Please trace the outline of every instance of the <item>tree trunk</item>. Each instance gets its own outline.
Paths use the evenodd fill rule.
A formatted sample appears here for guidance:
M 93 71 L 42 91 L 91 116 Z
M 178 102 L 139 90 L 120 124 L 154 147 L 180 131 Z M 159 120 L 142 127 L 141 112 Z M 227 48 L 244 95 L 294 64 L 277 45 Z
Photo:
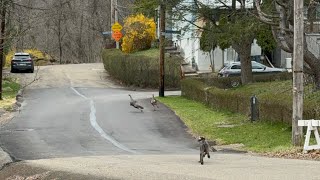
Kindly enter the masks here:
M 61 23 L 61 18 L 59 15 L 58 25 L 57 29 L 58 27 L 58 40 L 59 52 L 59 56 L 60 64 L 62 64 L 62 35 L 60 34 L 62 34 L 61 30 L 62 32 Z
M 78 60 L 81 62 L 85 61 L 84 60 L 84 49 L 82 44 L 82 40 L 83 24 L 83 12 L 81 13 L 80 22 L 79 32 L 78 43 Z
M 1 9 L 1 21 L 0 25 L 1 27 L 0 34 L 1 32 L 0 39 L 0 71 L 0 100 L 3 100 L 2 95 L 2 78 L 3 74 L 2 73 L 3 69 L 4 53 L 5 34 L 5 28 L 6 10 L 6 0 L 2 0 L 0 1 Z
M 313 53 L 312 53 L 308 50 L 306 46 L 304 48 L 304 61 L 309 65 L 307 66 L 311 67 L 312 73 L 311 75 L 313 76 L 315 84 L 315 88 L 318 90 L 320 90 L 320 63 Z
M 241 66 L 241 80 L 242 84 L 248 84 L 253 82 L 252 68 L 251 59 L 251 47 L 252 41 L 249 40 L 249 41 L 241 43 L 242 44 L 233 44 L 232 46 L 236 51 L 238 54 L 240 58 Z

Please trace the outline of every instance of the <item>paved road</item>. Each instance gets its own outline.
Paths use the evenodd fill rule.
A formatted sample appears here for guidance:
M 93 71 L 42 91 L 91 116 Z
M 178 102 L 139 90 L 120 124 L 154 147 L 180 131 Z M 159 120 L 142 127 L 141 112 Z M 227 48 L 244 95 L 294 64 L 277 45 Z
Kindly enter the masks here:
M 271 159 L 240 154 L 213 153 L 212 159 L 205 159 L 205 166 L 198 165 L 198 153 L 196 141 L 187 133 L 186 128 L 176 116 L 168 109 L 161 104 L 158 111 L 154 111 L 147 100 L 155 92 L 145 91 L 129 91 L 108 80 L 108 75 L 103 69 L 102 64 L 80 64 L 42 67 L 39 72 L 39 80 L 29 86 L 25 92 L 25 100 L 20 113 L 17 113 L 14 119 L 0 129 L 0 146 L 19 162 L 13 164 L 0 171 L 0 179 L 23 177 L 42 176 L 43 179 L 192 179 L 318 179 L 320 162 L 293 160 Z M 129 93 L 145 107 L 143 114 L 129 106 Z M 14 74 L 20 78 L 23 84 L 27 84 L 34 79 L 34 74 Z M 301 169 L 307 169 L 308 173 L 304 173 Z M 174 95 L 180 92 L 169 92 Z
M 132 92 L 122 89 L 109 88 L 114 86 L 110 83 L 102 84 L 100 78 L 98 83 L 94 84 L 94 74 L 98 77 L 101 67 L 97 65 L 75 65 L 71 66 L 54 66 L 46 67 L 40 74 L 40 80 L 28 89 L 25 96 L 25 104 L 22 109 L 21 113 L 16 116 L 12 121 L 5 126 L 1 128 L 0 139 L 4 147 L 15 159 L 23 160 L 79 156 L 102 155 L 129 154 L 151 154 L 184 152 L 182 153 L 194 152 L 197 145 L 186 132 L 184 126 L 178 118 L 169 110 L 165 107 L 160 105 L 160 109 L 154 112 L 149 102 L 152 92 Z M 145 107 L 144 113 L 129 106 L 129 93 Z M 76 83 L 79 81 L 84 83 Z

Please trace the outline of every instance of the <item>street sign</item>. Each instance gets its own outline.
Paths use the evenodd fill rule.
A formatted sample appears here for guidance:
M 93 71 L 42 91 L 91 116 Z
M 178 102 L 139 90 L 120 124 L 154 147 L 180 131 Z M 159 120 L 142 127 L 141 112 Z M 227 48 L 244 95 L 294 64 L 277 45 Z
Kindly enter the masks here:
M 111 29 L 113 30 L 111 31 L 121 31 L 123 27 L 117 22 L 113 24 Z
M 122 33 L 119 31 L 114 31 L 112 34 L 112 38 L 116 41 L 118 42 L 122 37 Z

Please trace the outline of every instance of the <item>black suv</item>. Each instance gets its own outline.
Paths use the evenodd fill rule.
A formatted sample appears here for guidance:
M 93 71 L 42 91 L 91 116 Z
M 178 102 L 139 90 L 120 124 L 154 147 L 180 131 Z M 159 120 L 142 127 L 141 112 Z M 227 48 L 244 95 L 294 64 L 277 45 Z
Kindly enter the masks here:
M 18 71 L 23 70 L 33 73 L 34 71 L 34 63 L 29 53 L 15 53 L 13 58 L 11 62 L 11 72 L 13 73 Z

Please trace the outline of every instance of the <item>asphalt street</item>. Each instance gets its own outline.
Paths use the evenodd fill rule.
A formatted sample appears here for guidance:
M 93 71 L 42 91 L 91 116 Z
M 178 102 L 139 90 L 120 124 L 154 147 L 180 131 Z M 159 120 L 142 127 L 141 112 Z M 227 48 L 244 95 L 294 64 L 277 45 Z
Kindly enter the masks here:
M 14 179 L 40 176 L 40 179 L 177 179 L 314 179 L 320 179 L 320 163 L 315 161 L 275 159 L 254 156 L 247 154 L 238 154 L 217 152 L 212 154 L 211 159 L 205 159 L 205 163 L 202 167 L 197 161 L 199 157 L 197 141 L 189 133 L 187 128 L 173 112 L 162 104 L 155 112 L 149 101 L 152 95 L 158 93 L 150 90 L 142 90 L 132 91 L 122 87 L 110 80 L 102 64 L 79 64 L 77 65 L 62 65 L 41 67 L 38 73 L 31 74 L 14 74 L 14 76 L 19 77 L 22 84 L 27 84 L 35 79 L 35 74 L 38 80 L 28 86 L 24 93 L 24 101 L 20 111 L 15 113 L 15 117 L 8 123 L 0 127 L 0 145 L 16 162 L 11 164 L 0 171 L 0 179 Z M 132 95 L 134 99 L 146 109 L 142 112 L 129 106 L 130 100 L 128 94 Z M 181 92 L 166 92 L 167 95 L 176 95 Z

